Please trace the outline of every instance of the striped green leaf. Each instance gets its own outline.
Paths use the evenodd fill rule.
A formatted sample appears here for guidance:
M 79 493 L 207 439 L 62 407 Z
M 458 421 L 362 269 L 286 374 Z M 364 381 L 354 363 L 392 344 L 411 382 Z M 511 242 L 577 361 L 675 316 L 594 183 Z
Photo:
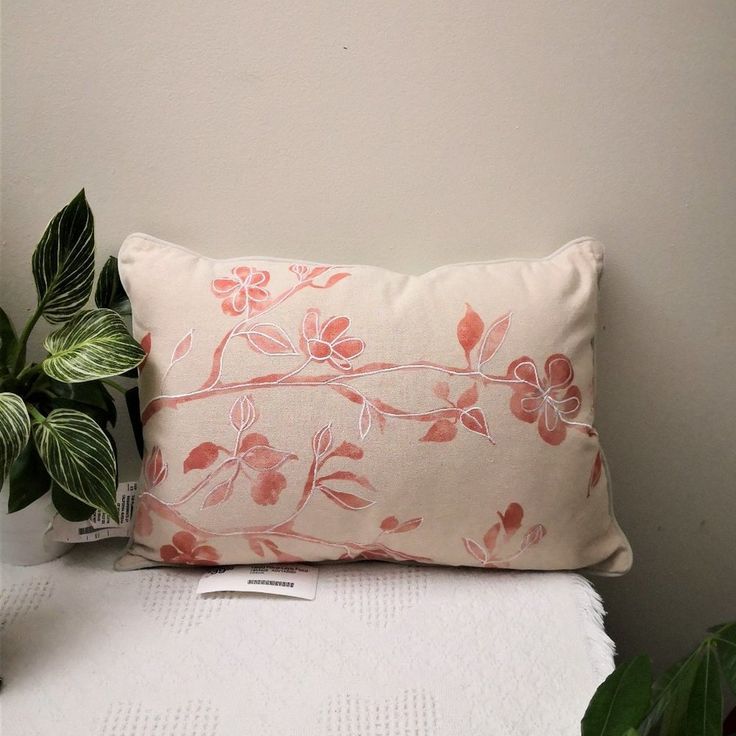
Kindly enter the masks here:
M 23 399 L 14 393 L 0 393 L 0 485 L 1 487 L 11 467 L 29 440 L 30 429 L 30 419 Z
M 95 421 L 81 412 L 68 409 L 55 409 L 43 420 L 33 425 L 33 438 L 39 454 L 53 480 L 67 493 L 93 507 L 106 512 L 114 518 L 118 518 L 116 503 L 116 465 L 113 449 L 107 436 Z
M 118 271 L 118 259 L 110 255 L 100 272 L 95 293 L 95 303 L 97 307 L 111 309 L 120 314 L 131 314 L 130 302 L 120 279 Z
M 63 323 L 85 305 L 91 293 L 94 277 L 94 223 L 92 213 L 83 190 L 52 219 L 34 252 L 32 260 L 32 268 L 42 314 L 50 323 Z
M 48 336 L 43 345 L 50 354 L 42 363 L 42 369 L 48 375 L 60 381 L 74 383 L 118 375 L 138 365 L 146 355 L 143 350 L 129 334 L 120 316 L 107 308 L 80 312 L 64 326 Z

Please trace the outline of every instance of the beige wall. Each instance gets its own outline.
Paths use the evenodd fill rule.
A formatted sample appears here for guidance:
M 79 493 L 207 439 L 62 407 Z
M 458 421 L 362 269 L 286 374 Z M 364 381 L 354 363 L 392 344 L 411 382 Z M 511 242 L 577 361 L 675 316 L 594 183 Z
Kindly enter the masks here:
M 609 245 L 599 356 L 599 425 L 613 471 L 619 515 L 637 553 L 634 571 L 624 579 L 598 582 L 610 611 L 609 626 L 624 654 L 647 649 L 664 665 L 710 624 L 736 615 L 735 348 L 736 288 L 736 1 L 714 1 L 362 2 L 120 2 L 9 0 L 3 3 L 2 300 L 19 319 L 33 303 L 28 256 L 47 219 L 84 184 L 96 214 L 100 262 L 132 230 L 143 230 L 214 254 L 261 253 L 372 263 L 417 272 L 447 261 L 542 255 L 574 236 L 593 233 Z

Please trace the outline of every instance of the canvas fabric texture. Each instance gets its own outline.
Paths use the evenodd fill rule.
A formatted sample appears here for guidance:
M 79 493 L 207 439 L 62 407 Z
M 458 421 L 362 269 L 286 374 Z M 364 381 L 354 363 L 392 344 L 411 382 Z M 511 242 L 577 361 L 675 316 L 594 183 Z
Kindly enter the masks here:
M 271 562 L 372 559 L 445 565 L 544 570 L 591 569 L 608 574 L 623 574 L 631 565 L 631 548 L 613 516 L 608 476 L 594 424 L 594 342 L 603 247 L 593 239 L 574 240 L 548 258 L 447 265 L 420 275 L 407 275 L 372 266 L 343 266 L 258 257 L 213 259 L 139 233 L 126 239 L 119 256 L 120 276 L 132 302 L 134 334 L 148 352 L 139 374 L 145 449 L 133 539 L 118 569 L 165 565 L 202 565 Z

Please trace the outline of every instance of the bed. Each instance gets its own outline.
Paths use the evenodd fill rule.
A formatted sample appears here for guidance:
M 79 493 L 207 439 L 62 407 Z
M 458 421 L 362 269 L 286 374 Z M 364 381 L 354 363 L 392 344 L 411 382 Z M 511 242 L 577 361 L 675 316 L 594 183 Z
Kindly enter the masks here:
M 160 568 L 127 573 L 111 571 L 121 547 L 120 540 L 78 545 L 65 557 L 38 567 L 2 567 L 2 688 L 0 698 L 2 735 L 187 736 L 291 736 L 572 736 L 579 733 L 579 721 L 595 688 L 613 669 L 613 644 L 604 631 L 601 599 L 585 578 L 573 573 L 521 573 L 395 565 L 375 562 L 321 566 L 316 600 L 308 601 L 274 596 L 230 593 L 196 595 L 201 570 Z

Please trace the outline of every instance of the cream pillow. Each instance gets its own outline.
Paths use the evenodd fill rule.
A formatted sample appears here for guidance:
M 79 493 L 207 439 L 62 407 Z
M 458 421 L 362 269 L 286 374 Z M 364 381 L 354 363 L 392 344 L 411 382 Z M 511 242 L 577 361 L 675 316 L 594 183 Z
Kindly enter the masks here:
M 337 266 L 267 258 L 212 259 L 138 233 L 125 240 L 120 253 L 120 275 L 132 302 L 134 333 L 149 353 L 139 378 L 146 450 L 134 534 L 119 569 L 165 564 L 203 565 L 306 560 L 384 559 L 393 561 L 541 570 L 590 568 L 613 575 L 631 567 L 631 549 L 612 515 L 608 482 L 594 425 L 594 338 L 602 245 L 588 238 L 573 241 L 548 258 L 448 265 L 415 277 L 370 266 Z

